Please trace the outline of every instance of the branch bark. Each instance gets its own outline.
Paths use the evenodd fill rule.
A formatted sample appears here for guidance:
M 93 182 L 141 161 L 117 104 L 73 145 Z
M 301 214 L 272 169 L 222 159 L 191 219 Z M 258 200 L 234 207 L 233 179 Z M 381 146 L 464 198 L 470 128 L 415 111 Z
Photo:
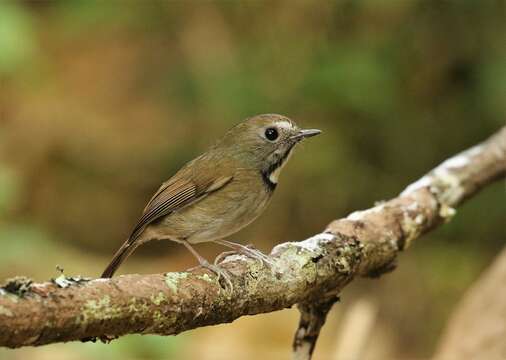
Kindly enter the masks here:
M 224 291 L 214 274 L 200 268 L 183 272 L 148 275 L 125 275 L 110 279 L 88 279 L 61 277 L 51 282 L 35 284 L 26 279 L 18 278 L 9 280 L 0 290 L 0 345 L 13 348 L 30 345 L 38 345 L 99 337 L 112 338 L 132 333 L 170 335 L 203 326 L 230 322 L 244 315 L 251 315 L 279 310 L 297 304 L 317 303 L 323 294 L 337 294 L 356 276 L 376 276 L 393 268 L 397 254 L 408 247 L 414 239 L 452 217 L 456 206 L 488 184 L 506 175 L 506 126 L 488 140 L 446 161 L 401 193 L 398 197 L 367 210 L 355 212 L 345 218 L 332 222 L 325 231 L 301 242 L 288 242 L 276 246 L 271 253 L 274 264 L 272 271 L 257 262 L 239 255 L 230 255 L 220 265 L 231 273 L 234 289 L 232 293 Z

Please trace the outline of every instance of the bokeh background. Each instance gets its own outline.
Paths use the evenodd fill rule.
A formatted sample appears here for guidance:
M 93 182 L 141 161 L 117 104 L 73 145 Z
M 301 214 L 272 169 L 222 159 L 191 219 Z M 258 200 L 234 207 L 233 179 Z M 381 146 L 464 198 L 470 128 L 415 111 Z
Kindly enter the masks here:
M 128 233 L 152 192 L 184 163 L 200 153 L 232 125 L 253 114 L 272 112 L 288 115 L 304 126 L 323 129 L 325 134 L 306 143 L 287 166 L 271 206 L 259 220 L 232 238 L 267 251 L 278 242 L 304 239 L 325 227 L 330 221 L 394 195 L 444 159 L 486 138 L 505 123 L 506 105 L 505 2 L 489 0 L 432 1 L 428 0 L 254 1 L 16 1 L 0 0 L 0 279 L 22 274 L 40 281 L 57 276 L 56 264 L 69 275 L 98 276 Z M 366 341 L 366 359 L 426 359 L 431 355 L 454 305 L 504 244 L 504 187 L 495 183 L 462 207 L 453 222 L 421 238 L 400 258 L 398 270 L 378 280 L 358 280 L 345 289 L 322 334 L 315 359 L 334 359 L 342 334 L 349 331 L 346 318 L 350 314 L 368 312 L 371 323 Z M 73 343 L 17 350 L 0 349 L 0 359 L 288 359 L 292 334 L 298 320 L 296 309 L 242 319 L 231 324 L 195 330 L 176 337 L 126 336 L 109 345 Z M 145 273 L 182 270 L 196 264 L 186 249 L 164 242 L 143 246 L 119 271 Z M 210 259 L 224 249 L 204 244 L 198 249 Z

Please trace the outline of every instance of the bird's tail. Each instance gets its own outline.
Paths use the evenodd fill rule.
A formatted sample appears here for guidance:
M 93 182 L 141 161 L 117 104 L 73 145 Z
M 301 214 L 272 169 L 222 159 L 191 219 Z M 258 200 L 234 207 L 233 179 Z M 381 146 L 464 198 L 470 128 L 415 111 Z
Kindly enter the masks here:
M 130 239 L 128 239 L 120 248 L 115 254 L 113 258 L 107 267 L 102 274 L 100 278 L 111 278 L 122 263 L 135 249 L 137 246 L 137 242 Z

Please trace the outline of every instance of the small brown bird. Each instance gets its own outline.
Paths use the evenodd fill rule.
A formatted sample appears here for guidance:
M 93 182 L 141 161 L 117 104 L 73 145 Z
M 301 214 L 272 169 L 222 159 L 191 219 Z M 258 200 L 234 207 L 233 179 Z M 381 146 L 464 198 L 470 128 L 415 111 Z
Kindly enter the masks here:
M 183 166 L 175 175 L 163 184 L 147 204 L 141 217 L 127 240 L 116 253 L 111 262 L 102 274 L 103 278 L 111 277 L 123 261 L 140 245 L 152 240 L 168 239 L 184 245 L 198 260 L 200 264 L 222 276 L 230 283 L 228 276 L 222 269 L 209 263 L 193 249 L 192 244 L 213 241 L 269 264 L 269 258 L 257 250 L 222 239 L 243 228 L 257 218 L 265 209 L 277 185 L 279 173 L 292 153 L 294 148 L 302 139 L 320 134 L 320 129 L 302 130 L 289 118 L 274 114 L 266 114 L 252 117 L 233 127 L 212 147 L 205 153 Z

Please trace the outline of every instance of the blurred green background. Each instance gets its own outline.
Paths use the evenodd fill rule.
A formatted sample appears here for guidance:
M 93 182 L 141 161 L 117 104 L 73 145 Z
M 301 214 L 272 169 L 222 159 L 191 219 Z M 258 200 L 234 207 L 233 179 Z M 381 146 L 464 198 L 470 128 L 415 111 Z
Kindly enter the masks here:
M 261 113 L 282 113 L 304 126 L 324 129 L 324 134 L 300 148 L 282 175 L 275 198 L 264 216 L 232 239 L 253 244 L 267 252 L 277 242 L 301 240 L 323 229 L 331 220 L 393 196 L 444 159 L 486 138 L 505 123 L 506 113 L 506 7 L 503 1 L 484 0 L 434 1 L 426 0 L 268 1 L 0 1 L 0 278 L 23 274 L 40 281 L 56 276 L 56 264 L 70 274 L 97 277 L 126 236 L 152 193 L 184 163 L 200 153 L 231 126 L 246 117 Z M 452 309 L 464 292 L 504 244 L 504 184 L 494 184 L 462 207 L 453 222 L 419 239 L 401 258 L 398 270 L 378 280 L 358 280 L 346 289 L 325 326 L 315 359 L 332 359 L 344 316 L 357 299 L 366 299 L 378 311 L 365 352 L 368 359 L 425 359 L 431 355 Z M 0 349 L 0 359 L 220 359 L 288 359 L 298 311 L 292 310 L 241 319 L 232 324 L 200 329 L 176 337 L 126 336 L 109 345 L 73 343 L 17 350 Z M 143 246 L 119 271 L 146 273 L 181 270 L 196 264 L 186 249 L 164 242 Z M 205 244 L 198 249 L 210 259 L 224 249 Z

